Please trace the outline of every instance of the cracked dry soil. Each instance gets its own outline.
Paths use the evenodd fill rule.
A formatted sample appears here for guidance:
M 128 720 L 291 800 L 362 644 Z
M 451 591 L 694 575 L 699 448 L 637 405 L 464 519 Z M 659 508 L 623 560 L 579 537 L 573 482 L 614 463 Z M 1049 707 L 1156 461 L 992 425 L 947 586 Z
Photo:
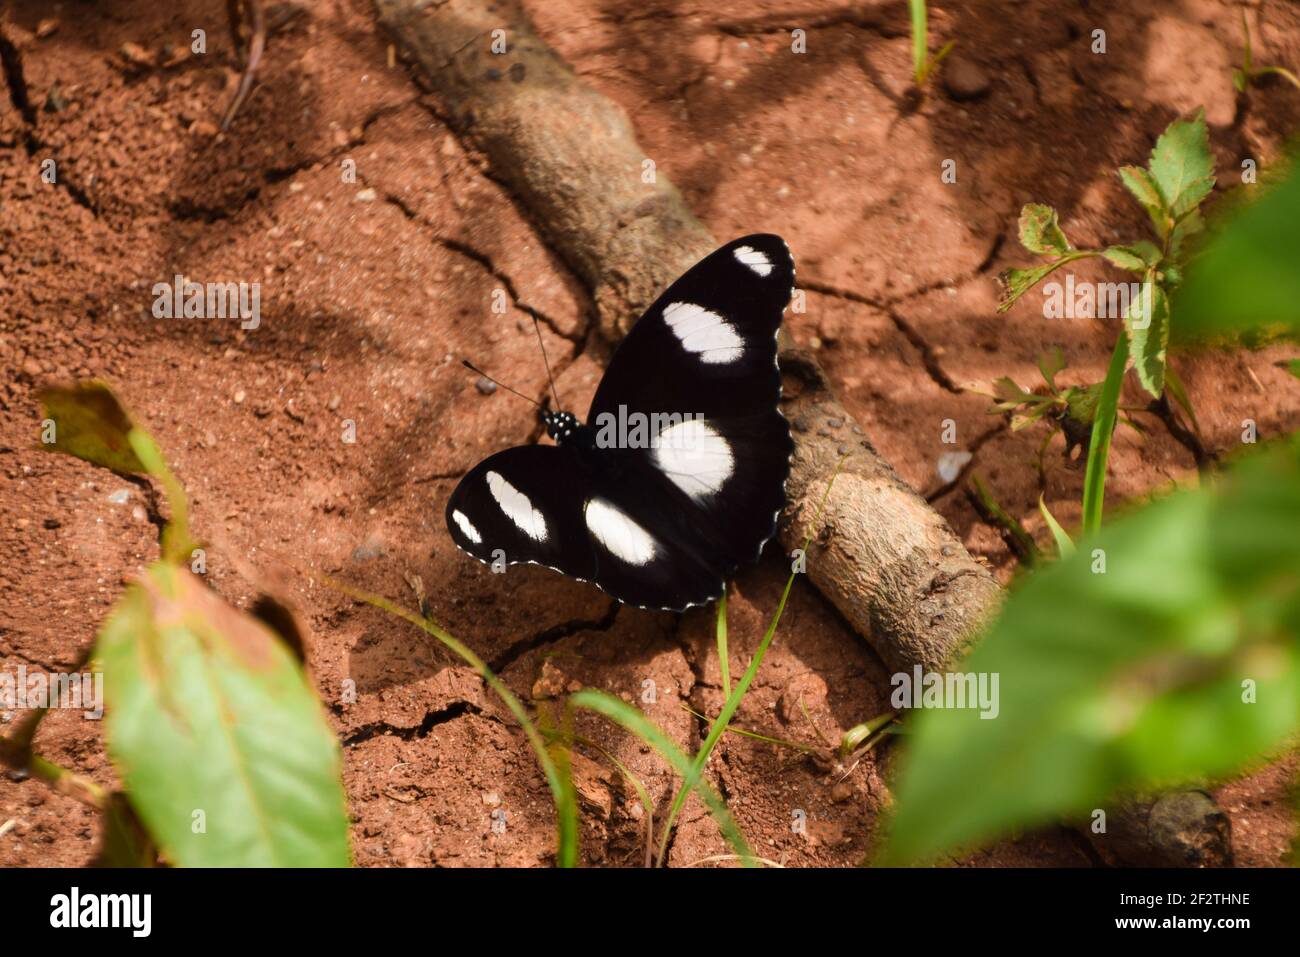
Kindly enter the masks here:
M 0 19 L 5 88 L 0 109 L 0 667 L 64 668 L 77 659 L 126 581 L 157 554 L 156 502 L 148 486 L 33 449 L 39 421 L 34 388 L 54 378 L 107 378 L 153 432 L 191 494 L 196 534 L 214 544 L 209 581 L 239 605 L 255 596 L 224 552 L 266 573 L 309 622 L 308 665 L 342 743 L 359 865 L 545 865 L 553 860 L 553 818 L 546 785 L 511 718 L 476 678 L 413 629 L 294 575 L 290 565 L 328 573 L 412 604 L 404 576 L 421 576 L 433 614 L 542 708 L 579 686 L 603 687 L 641 705 L 681 747 L 697 745 L 702 724 L 683 707 L 712 716 L 723 701 L 710 610 L 678 617 L 615 607 L 597 590 L 527 566 L 497 577 L 453 548 L 440 516 L 457 477 L 488 452 L 540 436 L 532 409 L 502 391 L 483 396 L 458 363 L 462 355 L 539 399 L 546 385 L 527 306 L 536 311 L 566 405 L 584 411 L 608 353 L 591 328 L 589 297 L 472 149 L 457 139 L 387 49 L 363 0 L 306 3 L 271 37 L 260 81 L 226 138 L 213 135 L 237 74 L 220 3 L 10 3 Z M 1026 260 L 1013 241 L 1016 212 L 1029 199 L 1055 204 L 1076 243 L 1106 243 L 1140 236 L 1142 218 L 1112 178 L 1115 166 L 1141 160 L 1172 116 L 1206 105 L 1220 171 L 1274 156 L 1300 116 L 1300 99 L 1278 87 L 1235 100 L 1227 66 L 1237 54 L 1235 7 L 1189 0 L 1134 15 L 1121 3 L 944 3 L 931 13 L 934 35 L 953 38 L 991 74 L 989 94 L 974 103 L 908 99 L 909 52 L 903 4 L 802 4 L 809 55 L 787 57 L 789 4 L 528 2 L 539 31 L 592 85 L 628 109 L 644 146 L 717 237 L 771 229 L 791 240 L 809 306 L 789 321 L 796 340 L 815 346 L 843 402 L 902 476 L 933 501 L 971 548 L 1008 580 L 1017 563 L 1000 536 L 936 470 L 945 418 L 1000 502 L 1045 545 L 1038 494 L 1067 525 L 1077 520 L 1081 474 L 1052 445 L 1041 481 L 1032 459 L 1041 434 L 1011 434 L 968 389 L 1006 374 L 1029 386 L 1040 351 L 1064 347 L 1067 385 L 1101 379 L 1115 331 L 1101 323 L 1044 321 L 1031 301 L 995 317 L 996 273 Z M 853 865 L 864 859 L 888 801 L 889 744 L 844 776 L 796 753 L 729 734 L 708 769 L 761 854 L 791 865 Z M 802 580 L 737 726 L 813 744 L 886 709 L 890 682 L 882 664 Z M 1207 449 L 1229 450 L 1248 416 L 1264 435 L 1298 426 L 1297 394 L 1268 352 L 1175 359 L 1197 405 Z M 84 807 L 34 781 L 0 778 L 0 865 L 80 865 L 94 859 L 99 824 Z M 575 757 L 585 864 L 643 864 L 648 816 L 609 762 L 591 747 Z M 1286 789 L 1294 757 L 1220 788 L 1240 864 L 1278 864 L 1292 834 Z M 1110 489 L 1117 502 L 1195 473 L 1195 455 L 1156 415 L 1139 416 L 1146 431 L 1117 433 Z M 261 281 L 263 323 L 153 319 L 150 288 L 178 273 L 203 281 Z M 732 674 L 745 665 L 778 599 L 786 565 L 772 554 L 737 579 L 731 604 Z M 37 749 L 105 785 L 115 780 L 97 724 L 56 712 L 41 726 Z M 1097 859 L 1073 832 L 1055 827 L 1002 842 L 960 864 L 1091 866 Z M 663 815 L 675 782 L 638 742 L 587 716 L 576 729 L 640 776 Z M 670 864 L 687 865 L 727 850 L 701 805 L 690 802 L 671 846 Z M 1300 63 L 1300 13 L 1271 3 L 1256 42 L 1272 62 Z M 152 69 L 123 61 L 121 45 L 184 47 L 194 27 L 207 29 L 209 53 Z M 1111 53 L 1093 58 L 1084 39 L 1095 24 L 1109 29 Z M 957 158 L 958 184 L 940 183 L 939 162 Z M 39 179 L 43 158 L 56 159 L 57 184 Z M 505 316 L 489 311 L 497 289 L 513 304 Z M 807 835 L 791 832 L 794 812 L 807 815 Z M 343 160 L 356 161 L 357 182 L 342 179 Z

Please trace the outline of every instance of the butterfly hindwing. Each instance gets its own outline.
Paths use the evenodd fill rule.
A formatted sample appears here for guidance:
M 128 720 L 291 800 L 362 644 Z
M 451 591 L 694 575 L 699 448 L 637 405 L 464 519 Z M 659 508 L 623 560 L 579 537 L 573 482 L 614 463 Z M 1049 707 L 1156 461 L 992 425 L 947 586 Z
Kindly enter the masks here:
M 715 598 L 721 583 L 717 573 L 688 532 L 688 520 L 653 475 L 640 468 L 625 472 L 614 462 L 610 468 L 592 468 L 569 447 L 516 446 L 489 457 L 468 473 L 453 492 L 446 509 L 446 523 L 457 546 L 485 563 L 539 563 L 579 580 L 593 582 L 623 602 L 643 607 L 680 609 Z
M 502 559 L 508 564 L 536 562 L 575 578 L 591 582 L 595 574 L 595 558 L 582 522 L 582 509 L 590 490 L 586 477 L 580 474 L 572 451 L 562 447 L 534 445 L 510 448 L 490 456 L 466 474 L 450 497 L 446 510 L 446 522 L 454 541 L 462 549 L 487 564 Z

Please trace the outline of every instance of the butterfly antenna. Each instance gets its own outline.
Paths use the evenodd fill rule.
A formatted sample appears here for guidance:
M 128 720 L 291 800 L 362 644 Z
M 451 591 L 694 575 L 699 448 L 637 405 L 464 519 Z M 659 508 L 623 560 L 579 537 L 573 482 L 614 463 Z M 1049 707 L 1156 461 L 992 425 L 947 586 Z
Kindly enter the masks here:
M 552 393 L 555 400 L 555 408 L 558 412 L 561 408 L 560 402 L 547 356 L 545 350 L 543 338 L 540 331 L 540 323 L 536 312 L 531 307 L 525 307 L 533 319 L 534 327 L 539 343 Z
M 540 403 L 528 396 L 523 394 L 488 375 L 467 360 L 462 359 L 462 364 L 470 370 L 498 386 L 505 389 L 509 392 L 541 408 L 541 403 Z

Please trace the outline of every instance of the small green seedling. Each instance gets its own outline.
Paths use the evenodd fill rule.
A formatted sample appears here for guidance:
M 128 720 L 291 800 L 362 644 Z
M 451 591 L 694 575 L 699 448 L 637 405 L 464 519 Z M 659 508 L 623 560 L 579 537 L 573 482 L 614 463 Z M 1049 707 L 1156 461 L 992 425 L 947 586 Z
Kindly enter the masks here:
M 922 89 L 944 59 L 955 45 L 955 41 L 949 41 L 932 56 L 929 52 L 928 39 L 928 23 L 927 6 L 925 0 L 909 0 L 913 53 L 914 79 L 917 88 Z
M 1011 431 L 1019 431 L 1041 420 L 1049 422 L 1053 427 L 1038 450 L 1039 460 L 1052 437 L 1059 431 L 1066 441 L 1065 456 L 1067 460 L 1076 447 L 1087 450 L 1100 392 L 1100 384 L 1059 388 L 1056 383 L 1056 375 L 1066 367 L 1061 348 L 1057 347 L 1039 357 L 1038 366 L 1047 390 L 1046 394 L 1024 390 L 1008 376 L 994 380 L 993 405 L 987 410 L 989 414 L 1010 414 Z
M 1056 377 L 1065 367 L 1064 355 L 1058 346 L 1038 357 L 1038 367 L 1046 387 L 1046 393 L 1025 390 L 1007 375 L 994 380 L 994 393 L 975 392 L 996 400 L 986 412 L 991 415 L 1009 414 L 1011 431 L 1019 431 L 1039 421 L 1047 421 L 1052 427 L 1040 446 L 1037 455 L 1041 471 L 1043 455 L 1054 436 L 1059 432 L 1065 440 L 1064 458 L 1069 461 L 1076 447 L 1087 455 L 1104 384 L 1058 387 Z M 1118 419 L 1139 432 L 1143 431 L 1140 425 L 1127 416 L 1119 414 Z M 1169 388 L 1171 393 L 1184 394 L 1180 384 L 1176 390 L 1171 377 Z M 1124 411 L 1135 411 L 1130 407 L 1124 407 Z
M 1192 258 L 1194 241 L 1206 229 L 1200 206 L 1213 190 L 1216 180 L 1203 109 L 1193 119 L 1174 121 L 1157 140 L 1147 167 L 1127 166 L 1118 169 L 1120 180 L 1148 214 L 1155 241 L 1142 238 L 1130 244 L 1094 249 L 1076 249 L 1061 229 L 1056 210 L 1043 204 L 1025 204 L 1018 224 L 1021 244 L 1047 262 L 1027 269 L 1009 269 L 1002 277 L 1004 291 L 997 311 L 1003 312 L 1060 267 L 1083 259 L 1100 258 L 1140 278 L 1137 294 L 1129 296 L 1123 315 L 1124 331 L 1115 344 L 1110 370 L 1093 404 L 1093 426 L 1085 478 L 1084 529 L 1092 532 L 1099 526 L 1110 436 L 1116 422 L 1121 383 L 1130 360 L 1143 388 L 1158 401 L 1168 392 L 1196 423 L 1196 418 L 1187 393 L 1166 362 L 1171 326 L 1170 298 L 1182 281 L 1185 264 Z
M 46 709 L 33 709 L 15 734 L 0 737 L 0 764 L 35 775 L 102 812 L 104 823 L 100 862 L 112 866 L 149 866 L 158 862 L 191 867 L 349 866 L 349 824 L 340 745 L 302 662 L 300 636 L 282 604 L 269 595 L 249 612 L 231 605 L 206 584 L 193 559 L 203 550 L 191 536 L 188 497 L 151 435 L 103 382 L 83 382 L 41 391 L 46 420 L 57 427 L 42 447 L 136 479 L 148 476 L 163 486 L 170 514 L 161 534 L 161 557 L 140 571 L 116 602 L 80 661 L 102 678 L 105 742 L 121 792 L 108 790 L 32 752 L 32 741 Z
M 1141 278 L 1141 294 L 1131 298 L 1124 319 L 1133 364 L 1143 387 L 1156 399 L 1164 394 L 1170 321 L 1169 295 L 1180 284 L 1193 239 L 1205 229 L 1200 207 L 1216 183 L 1203 110 L 1190 121 L 1174 121 L 1159 138 L 1146 168 L 1127 166 L 1118 170 L 1121 181 L 1147 212 L 1157 241 L 1142 239 L 1128 245 L 1117 245 L 1099 249 L 1076 249 L 1065 236 L 1054 208 L 1032 203 L 1023 208 L 1019 226 L 1021 243 L 1027 250 L 1049 259 L 1047 263 L 1027 269 L 1011 269 L 1003 276 L 1004 294 L 997 310 L 1002 312 L 1054 271 L 1074 261 L 1099 257 Z
M 1300 90 L 1300 79 L 1292 71 L 1280 66 L 1255 67 L 1253 63 L 1252 43 L 1245 9 L 1241 11 L 1244 41 L 1243 66 L 1233 69 L 1233 83 L 1238 92 L 1245 92 L 1249 86 L 1264 76 L 1278 76 Z

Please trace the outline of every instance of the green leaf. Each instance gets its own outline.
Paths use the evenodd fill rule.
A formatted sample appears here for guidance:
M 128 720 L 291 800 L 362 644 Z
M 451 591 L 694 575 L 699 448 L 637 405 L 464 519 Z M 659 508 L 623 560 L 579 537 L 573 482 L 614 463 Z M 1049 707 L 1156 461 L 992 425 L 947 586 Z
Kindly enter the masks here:
M 1130 303 L 1124 320 L 1135 370 L 1142 385 L 1154 397 L 1159 399 L 1164 389 L 1167 352 L 1170 330 L 1170 312 L 1167 294 L 1155 280 L 1154 270 L 1150 270 L 1142 286 L 1142 294 Z
M 1282 327 L 1300 331 L 1300 271 L 1297 267 L 1297 251 L 1300 247 L 1300 166 L 1295 167 L 1283 181 L 1237 212 L 1189 265 L 1176 297 L 1178 340 L 1233 333 L 1255 328 Z
M 946 849 L 969 846 L 1011 830 L 1084 814 L 1122 793 L 1178 785 L 1231 773 L 1280 746 L 1300 727 L 1300 650 L 1296 638 L 1300 605 L 1300 457 L 1294 447 L 1246 462 L 1216 491 L 1208 487 L 1175 494 L 1118 520 L 1072 556 L 1039 571 L 1009 597 L 992 629 L 959 668 L 964 672 L 998 676 L 997 720 L 982 720 L 976 709 L 926 709 L 908 720 L 914 733 L 899 774 L 896 810 L 884 863 L 927 862 Z
M 1061 398 L 1065 400 L 1068 414 L 1078 424 L 1091 427 L 1095 417 L 1102 384 L 1098 383 L 1090 386 L 1074 386 L 1067 389 L 1061 394 Z
M 1065 367 L 1065 361 L 1062 349 L 1058 346 L 1039 356 L 1038 361 L 1038 367 L 1045 381 L 1053 392 L 1056 393 L 1055 375 Z
M 1104 502 L 1104 493 L 1109 450 L 1117 418 L 1119 398 L 1128 359 L 1128 339 L 1122 334 L 1117 339 L 1107 373 L 1096 402 L 1085 473 L 1082 503 L 1082 528 L 1085 535 L 1094 533 L 1100 528 Z
M 1120 167 L 1118 173 L 1122 182 L 1148 213 L 1157 235 L 1163 239 L 1166 235 L 1170 226 L 1163 199 L 1157 186 L 1150 173 L 1144 168 L 1133 166 Z
M 1169 248 L 1169 258 L 1175 263 L 1184 262 L 1192 251 L 1190 247 L 1195 239 L 1205 231 L 1205 220 L 1199 210 L 1194 210 L 1180 220 L 1174 227 L 1170 235 Z M 1166 270 L 1166 274 L 1172 278 L 1175 274 L 1176 267 L 1171 267 Z
M 1160 262 L 1162 255 L 1160 248 L 1149 241 L 1143 240 L 1130 245 L 1109 247 L 1102 252 L 1103 257 L 1116 266 L 1137 273 L 1143 273 Z
M 1046 412 L 1048 407 L 1042 404 L 1038 404 L 1012 416 L 1010 427 L 1011 431 L 1018 432 L 1040 420 Z
M 1051 207 L 1040 204 L 1028 204 L 1023 207 L 1019 223 L 1019 235 L 1022 246 L 1029 251 L 1037 254 L 1057 256 L 1069 254 L 1073 248 L 1059 226 L 1057 211 Z
M 54 442 L 44 444 L 48 450 L 68 454 L 100 466 L 124 473 L 148 474 L 150 470 L 137 453 L 132 438 L 132 433 L 139 431 L 128 413 L 108 387 L 102 382 L 93 381 L 65 387 L 46 388 L 38 395 L 45 409 L 45 417 L 54 423 Z
M 1202 108 L 1191 121 L 1174 121 L 1160 136 L 1152 153 L 1149 167 L 1151 176 L 1160 192 L 1165 208 L 1173 219 L 1178 220 L 1196 208 L 1211 192 L 1215 183 L 1213 158 L 1210 147 L 1205 115 Z
M 167 497 L 172 517 L 163 533 L 163 553 L 167 561 L 188 561 L 193 545 L 190 534 L 188 499 L 150 434 L 136 423 L 108 386 L 98 380 L 42 390 L 39 396 L 45 410 L 45 417 L 54 424 L 53 441 L 44 442 L 43 447 L 51 451 L 72 455 L 94 464 L 120 472 L 147 474 L 159 480 Z
M 1292 359 L 1277 363 L 1296 378 L 1300 378 L 1300 359 Z
M 182 866 L 348 866 L 348 819 L 341 779 L 341 752 L 315 695 L 288 648 L 265 625 L 226 604 L 186 570 L 159 562 L 127 589 L 101 630 L 95 655 L 104 670 L 108 709 L 105 726 L 108 748 L 134 808 L 169 861 Z
M 1019 404 L 1040 398 L 1022 389 L 1009 377 L 1004 376 L 994 380 L 993 384 L 995 397 L 1007 403 Z
M 1073 554 L 1076 550 L 1072 539 L 1052 514 L 1045 502 L 1044 497 L 1040 494 L 1038 505 L 1045 522 L 1051 533 L 1058 549 L 1058 557 L 1065 558 Z
M 1022 296 L 1055 270 L 1071 262 L 1100 255 L 1100 251 L 1086 250 L 1075 250 L 1050 263 L 1027 269 L 1011 268 L 1005 271 L 999 278 L 1003 288 L 1001 298 L 997 307 L 997 312 L 1004 313 Z
M 131 806 L 126 795 L 121 792 L 113 792 L 105 803 L 101 846 L 95 861 L 95 866 L 122 868 L 147 868 L 157 866 L 157 851 L 151 838 Z

